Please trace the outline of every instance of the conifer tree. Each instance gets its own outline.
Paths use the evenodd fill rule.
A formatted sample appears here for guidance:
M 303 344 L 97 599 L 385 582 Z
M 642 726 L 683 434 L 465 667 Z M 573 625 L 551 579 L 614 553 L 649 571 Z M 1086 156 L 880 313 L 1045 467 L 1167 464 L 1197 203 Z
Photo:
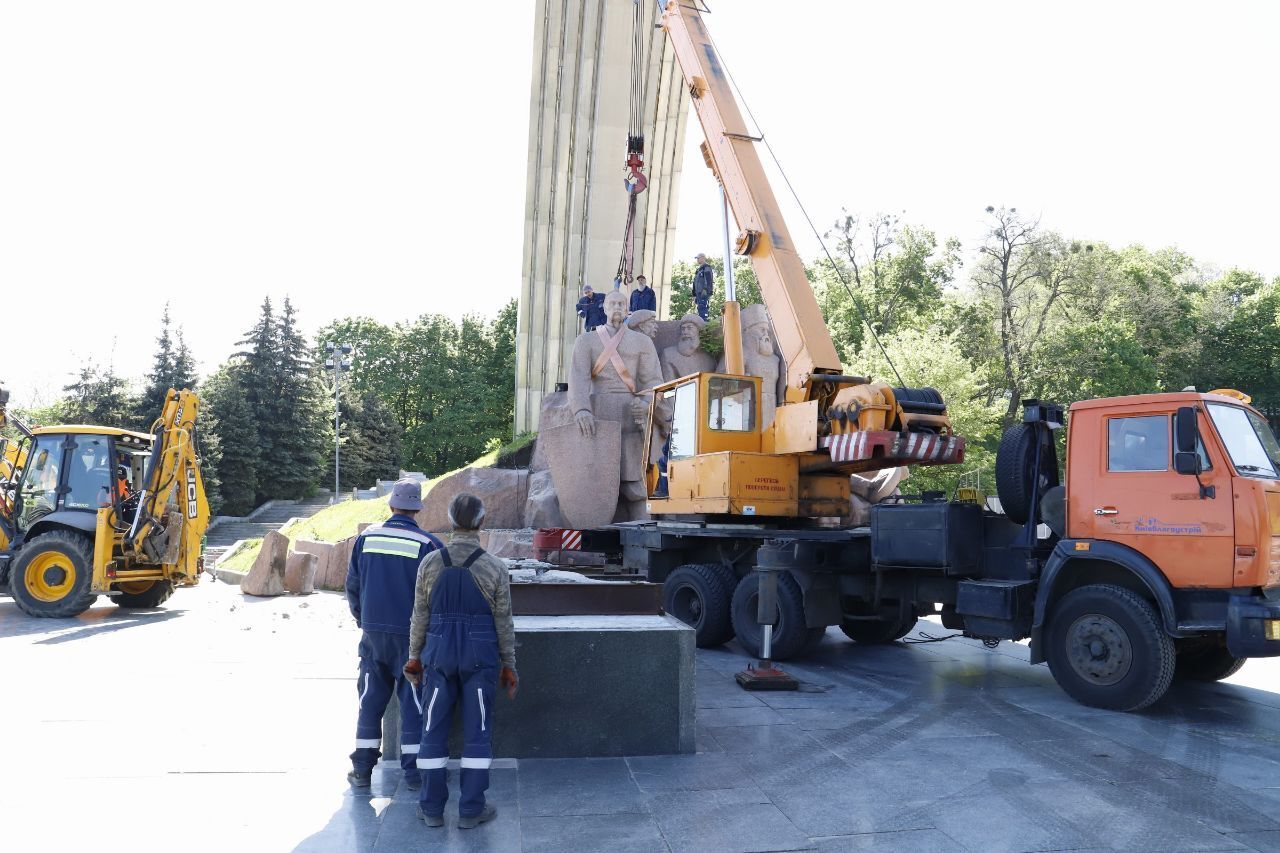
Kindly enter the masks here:
M 257 505 L 258 487 L 259 438 L 255 418 L 245 391 L 246 370 L 243 365 L 232 362 L 222 366 L 205 381 L 202 391 L 201 431 L 202 473 L 212 503 L 216 503 L 222 512 L 232 515 L 246 515 Z

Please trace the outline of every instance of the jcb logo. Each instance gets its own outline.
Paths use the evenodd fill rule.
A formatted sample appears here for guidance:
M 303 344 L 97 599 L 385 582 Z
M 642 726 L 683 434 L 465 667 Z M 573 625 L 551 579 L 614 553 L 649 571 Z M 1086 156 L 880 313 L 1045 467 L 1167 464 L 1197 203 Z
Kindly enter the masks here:
M 189 467 L 187 471 L 186 491 L 187 501 L 187 511 L 189 519 L 196 519 L 198 510 L 196 474 L 194 468 Z

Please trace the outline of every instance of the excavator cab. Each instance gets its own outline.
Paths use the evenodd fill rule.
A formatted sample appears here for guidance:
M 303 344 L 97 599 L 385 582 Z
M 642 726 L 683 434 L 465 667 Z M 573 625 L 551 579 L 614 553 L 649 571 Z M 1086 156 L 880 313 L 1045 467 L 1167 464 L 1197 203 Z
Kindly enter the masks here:
M 194 428 L 198 403 L 192 391 L 170 391 L 154 434 L 96 426 L 57 426 L 24 430 L 25 441 L 5 447 L 0 492 L 0 582 L 23 611 L 33 616 L 62 617 L 79 615 L 104 593 L 121 607 L 154 607 L 166 600 L 176 586 L 194 586 L 202 569 L 201 546 L 209 514 L 199 470 Z

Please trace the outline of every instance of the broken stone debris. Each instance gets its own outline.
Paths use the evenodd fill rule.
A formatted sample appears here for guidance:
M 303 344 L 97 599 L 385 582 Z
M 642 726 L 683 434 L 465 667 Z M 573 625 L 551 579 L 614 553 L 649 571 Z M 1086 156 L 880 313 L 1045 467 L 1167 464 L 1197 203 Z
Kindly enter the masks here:
M 448 533 L 452 527 L 448 519 L 448 505 L 457 494 L 466 492 L 481 498 L 485 507 L 485 527 L 493 529 L 510 529 L 523 527 L 523 517 L 530 473 L 523 469 L 467 468 L 436 483 L 424 498 L 424 507 L 415 515 L 420 528 L 437 534 Z

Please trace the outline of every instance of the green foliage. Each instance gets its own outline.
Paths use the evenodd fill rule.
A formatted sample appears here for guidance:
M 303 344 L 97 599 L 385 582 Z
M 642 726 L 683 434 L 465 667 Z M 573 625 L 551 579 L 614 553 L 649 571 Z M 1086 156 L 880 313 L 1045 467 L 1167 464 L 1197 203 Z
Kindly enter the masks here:
M 211 502 L 217 505 L 213 511 L 229 515 L 242 516 L 253 510 L 258 489 L 259 435 L 253 409 L 247 397 L 245 366 L 233 362 L 223 366 L 205 380 L 201 391 L 202 413 L 202 473 Z M 210 441 L 214 442 L 216 457 L 209 458 Z
M 138 401 L 134 421 L 140 429 L 148 429 L 160 415 L 169 389 L 195 388 L 197 381 L 194 360 L 187 346 L 181 327 L 173 334 L 169 306 L 166 302 L 162 314 L 160 332 L 156 339 L 157 345 L 151 372 L 147 374 L 145 387 Z
M 992 401 L 954 334 L 936 325 L 921 329 L 904 329 L 882 337 L 882 343 L 908 387 L 932 387 L 938 390 L 946 401 L 954 430 L 966 438 L 966 462 L 959 466 L 916 467 L 903 489 L 912 493 L 928 489 L 938 489 L 953 492 L 962 472 L 977 470 L 985 472 L 983 486 L 995 490 L 989 474 L 994 471 L 994 454 L 1001 432 L 1002 401 Z M 895 384 L 886 358 L 874 343 L 866 342 L 854 355 L 855 363 L 875 379 Z
M 49 422 L 85 424 L 119 428 L 130 428 L 135 426 L 133 418 L 136 410 L 136 402 L 129 394 L 125 381 L 115 373 L 112 366 L 102 369 L 91 362 L 82 367 L 75 381 L 63 387 L 65 396 L 56 409 L 46 413 L 55 417 Z
M 318 332 L 317 342 L 336 341 L 353 345 L 350 381 L 361 394 L 370 394 L 382 400 L 403 429 L 403 466 L 433 475 L 460 467 L 483 453 L 493 438 L 504 442 L 512 440 L 514 397 L 516 303 L 512 301 L 489 323 L 470 315 L 457 324 L 443 315 L 425 315 L 390 327 L 365 317 L 335 321 Z
M 396 479 L 403 465 L 402 429 L 390 408 L 379 396 L 372 392 L 361 393 L 344 384 L 341 395 L 342 435 L 340 452 L 341 472 L 341 484 L 344 492 L 354 488 L 369 488 L 379 479 Z M 334 468 L 332 432 L 330 424 L 323 468 L 327 476 Z

